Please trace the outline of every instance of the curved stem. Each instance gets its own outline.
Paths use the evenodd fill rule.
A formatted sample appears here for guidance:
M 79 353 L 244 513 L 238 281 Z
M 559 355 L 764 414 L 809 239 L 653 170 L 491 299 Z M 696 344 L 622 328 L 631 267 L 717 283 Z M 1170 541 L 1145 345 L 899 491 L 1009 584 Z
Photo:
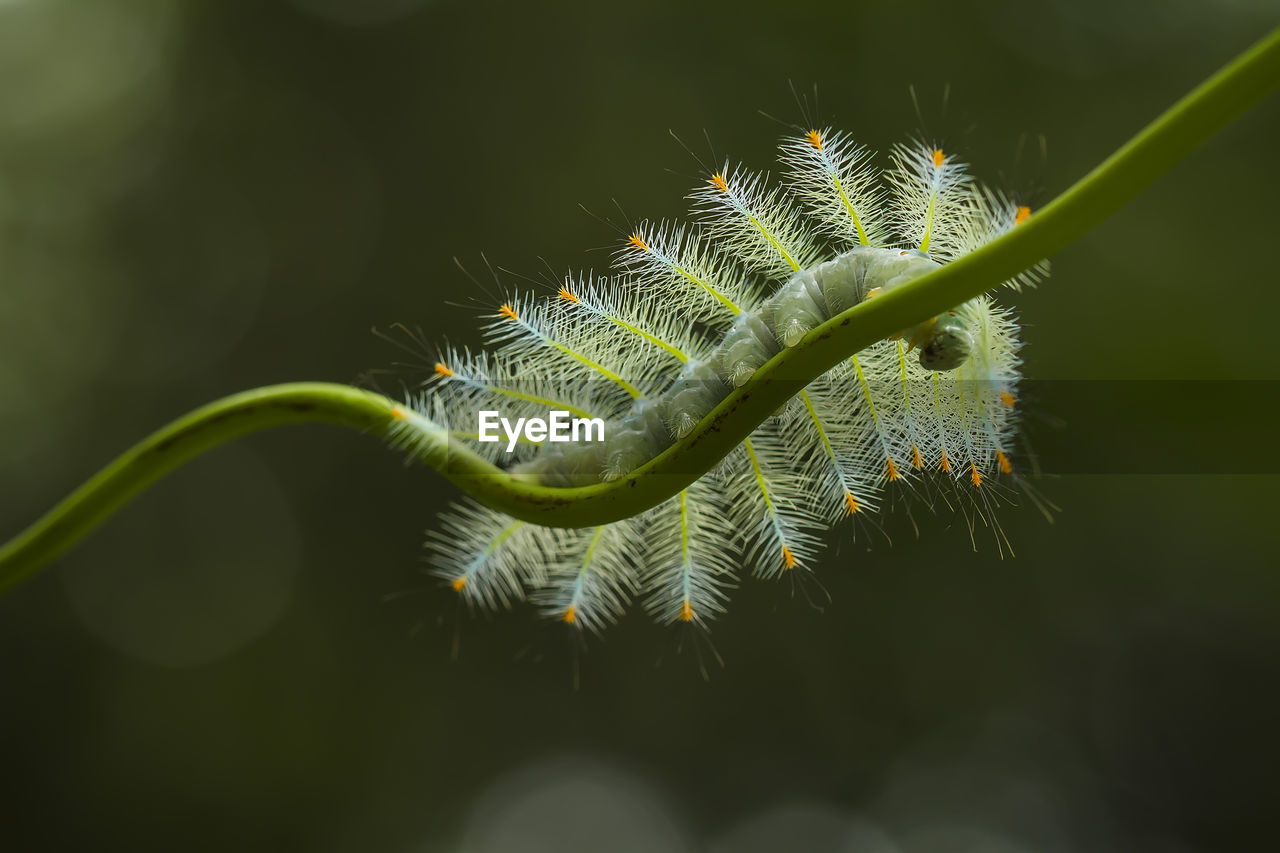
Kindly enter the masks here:
M 0 548 L 0 590 L 33 574 L 153 482 L 201 453 L 239 436 L 271 427 L 305 423 L 331 423 L 385 435 L 395 403 L 381 396 L 346 386 L 323 383 L 296 383 L 251 390 L 210 403 L 170 423 L 129 449 L 15 538 Z
M 733 391 L 687 436 L 623 479 L 576 488 L 551 488 L 516 479 L 428 425 L 410 444 L 422 459 L 476 499 L 519 518 L 544 525 L 575 527 L 606 523 L 635 515 L 678 493 L 726 455 L 787 400 L 848 355 L 919 321 L 977 296 L 1072 243 L 1280 84 L 1280 30 L 1274 32 L 1190 93 L 1070 189 L 1012 231 L 980 249 L 918 279 L 834 317 L 759 369 L 747 384 Z M 340 385 L 303 383 L 268 387 L 225 398 L 177 420 L 128 451 L 0 550 L 0 590 L 31 575 L 149 484 L 201 452 L 240 435 L 273 426 L 318 422 L 342 424 L 385 437 L 395 437 L 408 416 L 405 408 L 380 395 Z

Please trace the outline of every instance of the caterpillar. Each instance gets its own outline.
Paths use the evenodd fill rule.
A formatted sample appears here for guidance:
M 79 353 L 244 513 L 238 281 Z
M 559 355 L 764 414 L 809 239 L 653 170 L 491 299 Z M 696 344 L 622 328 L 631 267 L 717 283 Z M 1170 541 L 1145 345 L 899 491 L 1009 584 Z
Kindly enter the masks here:
M 146 436 L 0 547 L 0 592 L 31 577 L 155 480 L 218 444 L 261 429 L 304 423 L 336 423 L 389 439 L 485 504 L 458 503 L 428 537 L 435 571 L 472 605 L 498 608 L 530 597 L 549 615 L 580 630 L 600 631 L 638 597 L 658 620 L 704 626 L 723 609 L 728 590 L 744 572 L 773 577 L 809 567 L 827 526 L 933 494 L 985 520 L 1001 477 L 1017 478 L 1007 450 L 1017 430 L 1020 337 L 1016 319 L 989 294 L 1001 280 L 1016 289 L 1045 275 L 1047 257 L 1072 243 L 1276 87 L 1280 31 L 1274 31 L 1224 66 L 1037 213 L 971 180 L 960 162 L 937 147 L 915 142 L 893 148 L 891 168 L 878 175 L 866 150 L 833 130 L 801 130 L 781 145 L 786 181 L 770 189 L 763 178 L 725 165 L 693 193 L 697 224 L 641 223 L 624 241 L 613 277 L 569 276 L 551 301 L 516 295 L 490 319 L 491 353 L 443 350 L 433 381 L 400 402 L 372 391 L 324 382 L 294 382 L 251 389 L 210 402 Z M 499 447 L 485 443 L 484 422 L 466 421 L 478 402 L 532 411 L 553 405 L 550 424 L 534 416 L 508 442 L 510 467 L 498 467 Z M 556 448 L 557 417 L 577 414 L 573 426 L 611 436 L 585 449 Z
M 780 143 L 781 183 L 726 162 L 690 194 L 694 224 L 642 221 L 621 239 L 611 275 L 568 275 L 550 296 L 516 293 L 487 318 L 485 352 L 442 348 L 426 386 L 411 395 L 394 440 L 412 450 L 426 430 L 509 467 L 511 476 L 554 487 L 579 486 L 622 478 L 685 435 L 764 364 L 836 314 L 948 264 L 1024 222 L 1031 209 L 974 181 L 959 158 L 921 140 L 896 145 L 884 173 L 873 166 L 873 153 L 839 130 L 810 128 L 789 135 Z M 1010 451 L 1018 425 L 1019 326 L 1011 312 L 984 294 L 862 350 L 807 385 L 715 467 L 665 502 L 632 518 L 577 530 L 539 526 L 465 499 L 448 510 L 426 540 L 433 571 L 470 605 L 495 610 L 529 599 L 547 616 L 580 629 L 599 633 L 637 599 L 657 622 L 706 625 L 726 607 L 728 593 L 744 574 L 775 578 L 812 567 L 825 528 L 877 512 L 889 490 L 903 503 L 938 491 L 985 512 L 994 480 L 1014 474 Z M 542 430 L 496 442 L 478 427 L 486 411 L 522 422 L 559 412 L 603 427 L 601 441 L 554 441 Z M 1039 280 L 1048 270 L 1043 261 L 1005 283 L 1016 289 Z

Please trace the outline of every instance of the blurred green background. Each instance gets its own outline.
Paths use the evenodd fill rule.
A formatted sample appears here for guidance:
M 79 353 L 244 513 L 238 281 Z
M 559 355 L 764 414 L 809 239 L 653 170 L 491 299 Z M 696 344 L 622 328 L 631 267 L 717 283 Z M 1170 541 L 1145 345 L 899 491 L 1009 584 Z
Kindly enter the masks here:
M 319 427 L 259 435 L 214 453 L 156 487 L 42 576 L 0 599 L 0 846 L 6 850 L 623 851 L 1186 851 L 1274 849 L 1280 691 L 1275 453 L 1276 203 L 1280 103 L 1272 97 L 1055 262 L 1049 282 L 1015 299 L 1027 327 L 1027 375 L 1045 380 L 1220 379 L 1210 409 L 1183 383 L 1148 416 L 1163 438 L 1107 446 L 1145 413 L 1037 385 L 1028 418 L 1043 443 L 1041 492 L 1062 508 L 1052 525 L 1028 505 L 1001 513 L 1016 559 L 948 514 L 885 518 L 887 536 L 835 534 L 812 584 L 744 582 L 708 642 L 652 625 L 638 612 L 584 648 L 527 612 L 471 616 L 422 568 L 420 538 L 454 490 L 365 437 Z M 758 112 L 800 121 L 790 87 L 819 90 L 818 115 L 880 150 L 922 129 L 962 155 L 982 179 L 1046 202 L 1278 19 L 1275 2 L 1026 2 L 876 4 L 470 3 L 423 0 L 212 1 L 0 0 L 0 538 L 13 534 L 127 445 L 172 417 L 225 393 L 291 379 L 374 382 L 393 393 L 412 372 L 381 372 L 406 356 L 371 331 L 404 322 L 432 342 L 478 343 L 476 314 L 494 303 L 453 265 L 483 269 L 482 258 L 523 273 L 605 266 L 615 233 L 581 210 L 680 217 L 697 166 L 669 135 L 767 169 L 781 126 Z

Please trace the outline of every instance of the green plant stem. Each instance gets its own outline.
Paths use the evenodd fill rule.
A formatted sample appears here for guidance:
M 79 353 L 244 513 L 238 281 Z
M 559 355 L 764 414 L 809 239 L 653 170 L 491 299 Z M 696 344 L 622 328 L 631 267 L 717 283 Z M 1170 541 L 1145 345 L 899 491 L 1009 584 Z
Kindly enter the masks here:
M 1280 84 L 1280 28 L 1191 92 L 1075 185 L 1015 229 L 986 246 L 912 282 L 837 315 L 759 369 L 747 384 L 733 391 L 687 436 L 624 478 L 577 488 L 551 488 L 515 479 L 462 446 L 450 444 L 443 433 L 428 432 L 413 444 L 419 456 L 470 495 L 494 508 L 534 523 L 568 527 L 595 525 L 630 517 L 663 501 L 701 476 L 798 391 L 844 358 L 897 331 L 979 295 L 1074 242 Z M 149 484 L 196 455 L 223 442 L 263 428 L 300 423 L 337 423 L 388 438 L 402 421 L 405 409 L 386 397 L 340 385 L 303 383 L 261 388 L 217 401 L 172 423 L 128 451 L 0 550 L 0 590 L 30 576 Z
M 320 383 L 298 383 L 251 390 L 210 403 L 165 426 L 128 450 L 52 509 L 48 513 L 0 549 L 0 590 L 33 574 L 153 482 L 198 455 L 231 439 L 266 428 L 303 423 L 334 423 L 382 435 L 391 419 L 392 400 L 347 386 Z

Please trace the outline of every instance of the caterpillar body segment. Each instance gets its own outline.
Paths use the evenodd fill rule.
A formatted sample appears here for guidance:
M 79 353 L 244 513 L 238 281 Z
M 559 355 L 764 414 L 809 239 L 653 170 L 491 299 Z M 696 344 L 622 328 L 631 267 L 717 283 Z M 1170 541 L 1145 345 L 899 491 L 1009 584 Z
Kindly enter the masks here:
M 492 355 L 445 351 L 429 394 L 417 403 L 457 441 L 472 441 L 465 423 L 482 404 L 533 417 L 544 404 L 604 420 L 603 442 L 525 442 L 509 457 L 512 473 L 551 486 L 575 487 L 626 476 L 688 433 L 736 387 L 747 386 L 762 365 L 835 315 L 914 280 L 1005 232 L 1027 218 L 1024 209 L 973 182 L 960 159 L 927 145 L 898 146 L 886 176 L 871 168 L 871 153 L 829 128 L 797 134 L 781 144 L 786 183 L 770 187 L 762 176 L 726 164 L 690 194 L 700 227 L 643 221 L 624 238 L 615 258 L 618 276 L 570 275 L 548 299 L 515 296 L 490 317 L 486 332 Z M 429 541 L 437 573 L 475 605 L 495 607 L 529 596 L 549 616 L 576 628 L 598 631 L 637 597 L 657 622 L 704 625 L 724 609 L 728 592 L 747 573 L 770 579 L 813 567 L 824 529 L 908 497 L 935 492 L 986 519 L 993 479 L 1012 474 L 1011 449 L 1017 428 L 1018 327 L 1011 315 L 987 295 L 922 321 L 866 348 L 817 378 L 717 465 L 672 499 L 630 520 L 581 530 L 546 532 L 469 503 L 453 511 Z M 1009 284 L 1032 283 L 1045 269 L 1032 269 Z
M 725 397 L 725 384 L 712 361 L 691 359 L 683 365 L 679 374 L 663 396 L 665 405 L 664 414 L 671 435 L 676 439 L 682 438 Z
M 740 313 L 714 353 L 715 362 L 723 378 L 732 386 L 739 387 L 747 383 L 756 370 L 780 350 L 774 331 L 756 311 Z

